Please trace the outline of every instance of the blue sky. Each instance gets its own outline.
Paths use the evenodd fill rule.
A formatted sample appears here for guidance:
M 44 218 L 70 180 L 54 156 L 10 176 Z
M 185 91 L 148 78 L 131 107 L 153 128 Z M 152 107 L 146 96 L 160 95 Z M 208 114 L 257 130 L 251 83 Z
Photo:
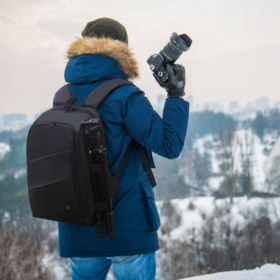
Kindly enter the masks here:
M 172 32 L 187 33 L 193 38 L 193 46 L 177 61 L 185 66 L 187 78 L 186 93 L 193 95 L 194 103 L 213 102 L 220 102 L 225 105 L 232 100 L 236 100 L 244 104 L 262 96 L 268 96 L 273 103 L 280 100 L 279 66 L 280 62 L 280 1 L 274 0 L 215 0 L 153 1 L 130 1 L 126 0 L 114 1 L 90 1 L 42 0 L 8 1 L 0 0 L 0 58 L 1 96 L 0 113 L 17 112 L 36 113 L 49 107 L 55 90 L 63 83 L 63 73 L 66 61 L 64 55 L 68 45 L 79 35 L 86 22 L 104 16 L 115 18 L 126 26 L 129 37 L 129 44 L 140 64 L 141 76 L 135 83 L 143 89 L 153 104 L 158 96 L 166 94 L 154 80 L 146 62 L 147 56 L 158 51 L 167 43 Z

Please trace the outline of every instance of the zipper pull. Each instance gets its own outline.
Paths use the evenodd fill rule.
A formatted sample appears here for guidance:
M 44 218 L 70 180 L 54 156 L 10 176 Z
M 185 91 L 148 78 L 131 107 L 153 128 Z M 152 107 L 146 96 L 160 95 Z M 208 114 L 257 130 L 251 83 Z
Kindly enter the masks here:
M 65 110 L 65 113 L 71 112 L 75 109 L 70 105 L 66 105 L 64 106 Z

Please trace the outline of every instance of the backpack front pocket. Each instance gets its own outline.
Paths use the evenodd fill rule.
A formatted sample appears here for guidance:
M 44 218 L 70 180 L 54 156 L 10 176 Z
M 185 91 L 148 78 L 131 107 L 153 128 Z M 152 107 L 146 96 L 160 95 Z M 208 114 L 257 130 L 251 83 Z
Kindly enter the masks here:
M 58 123 L 41 123 L 33 126 L 29 133 L 29 148 L 27 152 L 27 160 L 28 180 L 29 196 L 32 212 L 34 217 L 42 218 L 51 220 L 71 223 L 75 223 L 86 218 L 84 210 L 81 206 L 81 196 L 80 191 L 76 186 L 76 171 L 75 160 L 76 156 L 75 139 L 75 135 L 72 127 L 70 126 Z

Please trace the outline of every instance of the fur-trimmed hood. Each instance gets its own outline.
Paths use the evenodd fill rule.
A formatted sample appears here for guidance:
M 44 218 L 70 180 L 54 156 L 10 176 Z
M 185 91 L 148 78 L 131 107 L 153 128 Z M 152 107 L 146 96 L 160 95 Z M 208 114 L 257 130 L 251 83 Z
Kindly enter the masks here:
M 135 79 L 139 77 L 139 67 L 137 62 L 132 51 L 128 46 L 128 45 L 121 41 L 103 37 L 102 38 L 88 37 L 79 37 L 72 43 L 70 45 L 67 51 L 66 58 L 70 59 L 75 56 L 85 54 L 100 54 L 109 56 L 113 58 L 117 61 L 120 68 L 126 74 L 129 79 Z

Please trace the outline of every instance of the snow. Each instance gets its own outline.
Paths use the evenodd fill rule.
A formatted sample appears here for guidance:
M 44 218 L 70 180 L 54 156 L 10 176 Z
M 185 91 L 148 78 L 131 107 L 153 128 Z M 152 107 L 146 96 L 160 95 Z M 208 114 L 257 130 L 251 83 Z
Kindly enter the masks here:
M 196 140 L 193 146 L 193 148 L 198 150 L 199 153 L 202 157 L 205 153 L 208 153 L 210 155 L 211 159 L 212 170 L 214 173 L 219 172 L 219 162 L 215 159 L 216 153 L 215 149 L 218 145 L 219 146 L 220 143 L 214 140 L 218 137 L 211 134 L 206 134 L 206 135 Z
M 254 164 L 253 167 L 253 172 L 252 176 L 254 179 L 254 185 L 256 186 L 255 190 L 263 191 L 264 189 L 265 177 L 264 168 L 264 164 L 267 158 L 264 153 L 263 150 L 263 146 L 259 138 L 255 135 L 254 136 L 254 141 L 253 152 L 254 150 L 252 162 L 253 161 Z
M 264 149 L 266 154 L 269 154 L 277 141 L 279 139 L 279 135 L 278 135 L 277 131 L 272 131 L 268 133 L 265 133 L 263 139 L 263 143 Z
M 221 184 L 224 179 L 224 177 L 222 176 L 213 176 L 209 178 L 208 181 L 209 186 L 211 186 L 211 190 L 214 191 L 218 191 Z
M 246 162 L 246 158 L 249 161 L 251 178 L 253 178 L 254 191 L 260 191 L 262 192 L 274 190 L 268 189 L 267 181 L 266 179 L 274 165 L 272 161 L 278 155 L 280 159 L 280 139 L 274 147 L 274 145 L 278 137 L 272 133 L 265 133 L 263 143 L 256 134 L 250 129 L 237 129 L 234 136 L 232 148 L 233 154 L 234 171 L 237 175 L 241 175 L 243 171 L 243 166 Z M 223 180 L 224 175 L 220 169 L 221 159 L 219 159 L 219 153 L 223 152 L 224 147 L 222 146 L 218 135 L 209 134 L 197 139 L 194 143 L 193 148 L 198 150 L 199 154 L 202 156 L 206 153 L 208 153 L 210 157 L 212 168 L 212 174 L 208 180 L 208 186 L 209 194 L 213 193 L 219 189 L 220 184 Z M 185 180 L 189 185 L 193 181 L 185 174 Z M 182 169 L 182 173 L 184 173 L 184 169 Z M 272 149 L 271 155 L 269 154 Z M 272 158 L 269 161 L 268 158 Z
M 19 170 L 15 172 L 14 173 L 14 178 L 16 179 L 20 177 L 26 173 L 26 168 L 24 168 Z
M 213 141 L 212 139 L 212 135 L 210 134 L 208 134 L 200 138 L 198 138 L 194 144 L 194 148 L 197 148 L 199 153 L 202 155 L 208 150 L 205 147 L 205 146 L 207 142 L 211 142 Z
M 53 279 L 61 280 L 62 279 L 66 279 L 67 273 L 66 269 L 57 259 L 55 254 L 52 254 L 46 253 L 42 259 L 41 262 L 43 268 L 49 270 L 49 271 L 52 275 Z
M 10 151 L 10 146 L 8 144 L 0 142 L 0 160 L 4 158 L 5 154 Z
M 205 223 L 205 220 L 212 215 L 215 209 L 219 208 L 228 209 L 221 218 L 229 220 L 232 228 L 241 229 L 247 226 L 248 220 L 257 219 L 265 215 L 266 215 L 270 218 L 272 223 L 279 221 L 280 217 L 280 198 L 260 198 L 256 197 L 248 199 L 247 197 L 238 197 L 234 198 L 232 206 L 230 203 L 228 198 L 220 199 L 216 199 L 213 197 L 207 196 L 209 197 L 194 197 L 182 199 L 174 199 L 170 201 L 176 211 L 181 217 L 181 222 L 179 226 L 172 229 L 168 236 L 163 234 L 161 238 L 166 241 L 172 240 L 189 241 L 192 237 L 191 232 L 196 232 L 196 238 L 199 242 L 201 229 Z M 160 201 L 157 203 L 161 216 L 161 221 L 163 225 L 167 219 L 161 212 L 163 205 Z
M 11 214 L 9 212 L 5 211 L 4 211 L 3 215 L 3 219 L 2 220 L 4 223 L 10 221 L 11 219 Z
M 266 176 L 274 187 L 273 190 L 276 188 L 279 183 L 280 174 L 279 170 L 280 156 L 280 139 L 278 139 L 278 140 L 274 146 L 265 163 L 265 167 L 264 168 Z
M 263 152 L 263 145 L 260 140 L 253 132 L 251 129 L 240 129 L 236 131 L 235 136 L 233 147 L 234 155 L 234 168 L 237 173 L 242 174 L 242 155 L 246 156 L 250 158 L 251 165 L 250 172 L 251 170 L 251 175 L 254 181 L 253 183 L 255 191 L 264 191 L 265 174 L 264 173 L 264 163 L 267 157 Z
M 262 266 L 251 270 L 234 271 L 224 272 L 215 273 L 202 276 L 198 276 L 187 278 L 184 279 L 187 280 L 238 280 L 279 280 L 280 278 L 280 266 L 275 264 L 266 264 Z

